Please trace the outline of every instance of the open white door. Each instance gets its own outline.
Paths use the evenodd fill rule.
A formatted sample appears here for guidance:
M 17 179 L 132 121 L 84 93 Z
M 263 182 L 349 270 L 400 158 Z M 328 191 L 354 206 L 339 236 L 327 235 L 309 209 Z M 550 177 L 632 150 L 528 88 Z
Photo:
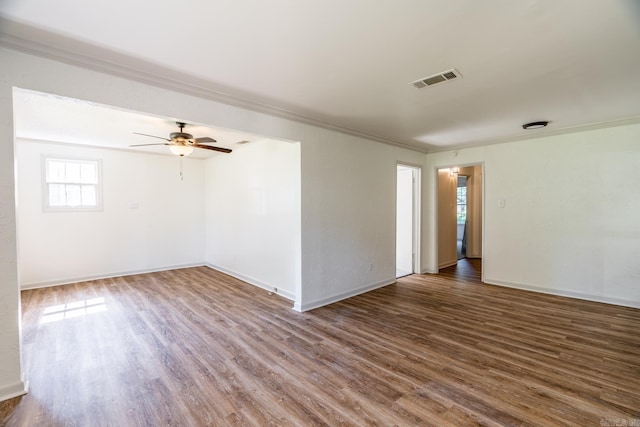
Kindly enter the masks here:
M 398 164 L 397 169 L 396 228 L 396 277 L 400 277 L 419 272 L 419 257 L 418 253 L 419 231 L 419 210 L 420 206 L 419 197 L 420 197 L 419 186 L 420 169 L 415 167 Z

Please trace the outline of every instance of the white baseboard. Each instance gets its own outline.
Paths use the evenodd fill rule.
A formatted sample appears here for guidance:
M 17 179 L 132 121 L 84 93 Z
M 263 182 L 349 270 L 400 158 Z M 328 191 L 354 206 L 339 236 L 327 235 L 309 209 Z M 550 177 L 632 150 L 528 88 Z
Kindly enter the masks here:
M 17 397 L 28 393 L 28 382 L 23 380 L 16 383 L 1 387 L 0 388 L 0 401 L 2 401 Z
M 456 259 L 457 260 L 448 261 L 441 264 L 439 264 L 438 268 L 441 269 L 449 267 L 457 264 L 458 260 Z
M 207 262 L 206 266 L 213 269 L 221 272 L 241 280 L 250 284 L 261 288 L 279 295 L 283 297 L 292 301 L 295 301 L 295 295 L 291 292 L 277 287 L 254 278 L 214 264 L 208 263 Z
M 175 265 L 147 269 L 123 271 L 90 276 L 60 279 L 42 282 L 21 284 L 21 290 L 33 289 L 49 287 L 76 283 L 88 281 L 133 275 L 151 273 L 186 268 L 199 267 L 207 265 L 203 262 L 200 263 Z
M 294 310 L 302 312 L 311 310 L 343 300 L 351 297 L 377 289 L 397 282 L 395 278 L 393 279 L 389 279 L 366 285 L 356 289 L 328 297 L 302 304 L 296 303 L 294 306 Z
M 42 282 L 21 284 L 21 290 L 25 290 L 64 285 L 88 281 L 141 274 L 151 273 L 186 268 L 206 266 L 237 278 L 246 282 L 282 296 L 290 300 L 295 300 L 295 296 L 290 292 L 265 283 L 256 279 L 219 266 L 203 262 L 199 263 L 176 265 L 147 269 L 123 271 L 90 276 L 60 279 Z
M 640 301 L 628 300 L 597 295 L 587 294 L 573 291 L 556 289 L 551 289 L 540 287 L 501 281 L 499 280 L 489 279 L 485 277 L 483 281 L 485 283 L 493 285 L 518 289 L 547 294 L 567 297 L 584 300 L 621 306 L 636 308 L 640 308 Z

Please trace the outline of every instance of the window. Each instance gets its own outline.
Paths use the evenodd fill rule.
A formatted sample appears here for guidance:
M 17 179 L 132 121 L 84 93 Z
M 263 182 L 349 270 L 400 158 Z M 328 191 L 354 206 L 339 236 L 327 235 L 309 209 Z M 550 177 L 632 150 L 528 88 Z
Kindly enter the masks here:
M 96 160 L 82 160 L 51 158 L 44 158 L 45 185 L 44 194 L 44 210 L 49 211 L 101 210 L 100 180 L 100 162 Z
M 467 187 L 465 181 L 464 186 L 457 186 L 457 224 L 463 224 L 466 222 L 467 210 Z

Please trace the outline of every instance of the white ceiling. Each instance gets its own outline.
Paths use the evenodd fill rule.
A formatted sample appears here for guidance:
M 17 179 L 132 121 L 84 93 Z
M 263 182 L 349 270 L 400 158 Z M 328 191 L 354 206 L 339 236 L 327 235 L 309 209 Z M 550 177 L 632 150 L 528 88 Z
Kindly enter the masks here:
M 548 119 L 552 124 L 536 134 L 617 120 L 640 118 L 640 2 L 636 0 L 585 1 L 581 0 L 328 0 L 309 2 L 294 0 L 210 0 L 162 1 L 151 4 L 146 0 L 81 1 L 77 0 L 3 0 L 0 4 L 0 44 L 17 46 L 16 39 L 46 48 L 49 55 L 61 52 L 91 61 L 105 61 L 145 73 L 152 70 L 157 76 L 208 89 L 208 94 L 282 114 L 426 150 L 514 139 L 523 135 L 522 123 Z M 464 78 L 418 91 L 407 83 L 455 67 Z
M 16 137 L 29 139 L 112 148 L 172 155 L 165 145 L 137 147 L 129 145 L 163 143 L 162 140 L 133 134 L 135 132 L 167 138 L 171 132 L 179 132 L 176 121 L 186 121 L 182 119 L 172 119 L 133 112 L 84 101 L 32 91 L 18 89 L 14 91 L 14 120 Z M 183 129 L 197 138 L 207 136 L 214 138 L 218 142 L 210 145 L 234 149 L 238 148 L 237 143 L 243 141 L 254 143 L 265 139 L 255 135 L 190 123 Z M 225 154 L 209 150 L 196 149 L 189 157 L 204 158 Z

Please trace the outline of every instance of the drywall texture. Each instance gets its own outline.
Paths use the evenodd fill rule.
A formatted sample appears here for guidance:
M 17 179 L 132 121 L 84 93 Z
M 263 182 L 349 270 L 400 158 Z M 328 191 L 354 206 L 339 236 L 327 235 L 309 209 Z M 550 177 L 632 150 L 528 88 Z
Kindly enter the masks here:
M 20 283 L 23 288 L 77 281 L 89 278 L 119 275 L 133 272 L 150 271 L 190 265 L 202 265 L 204 260 L 204 173 L 202 160 L 182 158 L 183 180 L 180 179 L 180 159 L 175 157 L 17 139 L 16 143 L 18 188 L 18 234 Z M 78 159 L 99 159 L 102 165 L 102 179 L 103 209 L 95 212 L 43 212 L 43 191 L 42 156 Z
M 214 156 L 206 161 L 205 179 L 206 219 L 206 260 L 211 266 L 291 299 L 295 299 L 296 292 L 300 285 L 301 242 L 300 217 L 300 144 L 296 143 L 268 140 L 260 140 L 244 145 L 236 145 L 232 154 Z
M 427 160 L 431 172 L 428 176 L 430 214 L 435 210 L 436 167 L 484 162 L 484 180 L 485 186 L 483 275 L 486 282 L 640 307 L 640 220 L 640 174 L 640 124 L 632 124 L 447 152 L 429 154 Z M 436 223 L 431 219 L 426 227 L 428 246 L 433 247 Z M 437 261 L 428 249 L 427 266 L 433 269 Z

